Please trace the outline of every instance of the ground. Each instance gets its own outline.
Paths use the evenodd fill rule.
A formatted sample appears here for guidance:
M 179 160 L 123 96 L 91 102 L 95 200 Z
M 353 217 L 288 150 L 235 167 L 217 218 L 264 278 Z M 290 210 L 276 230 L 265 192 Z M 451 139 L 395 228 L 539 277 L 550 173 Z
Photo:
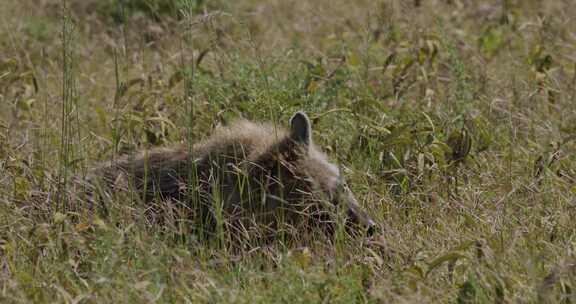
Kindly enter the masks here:
M 576 207 L 576 2 L 567 0 L 413 0 L 302 0 L 174 1 L 136 0 L 114 1 L 3 0 L 0 17 L 0 302 L 124 302 L 353 303 L 571 303 L 576 301 Z M 296 110 L 305 110 L 313 121 L 314 139 L 340 168 L 359 201 L 380 226 L 379 234 L 369 239 L 350 237 L 294 244 L 277 242 L 243 250 L 231 250 L 220 242 L 200 242 L 192 236 L 176 239 L 178 226 L 168 230 L 146 226 L 142 207 L 126 196 L 107 202 L 111 214 L 105 218 L 75 207 L 80 198 L 58 196 L 74 177 L 81 176 L 97 163 L 134 151 L 205 138 L 216 126 L 240 117 L 285 125 Z

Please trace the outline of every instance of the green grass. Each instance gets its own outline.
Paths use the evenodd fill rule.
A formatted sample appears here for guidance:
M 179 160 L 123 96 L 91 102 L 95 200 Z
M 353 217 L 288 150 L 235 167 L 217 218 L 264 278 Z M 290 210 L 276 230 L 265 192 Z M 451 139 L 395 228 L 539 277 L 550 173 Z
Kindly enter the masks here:
M 126 1 L 123 15 L 114 1 L 71 1 L 72 39 L 62 43 L 63 19 L 60 1 L 9 0 L 2 4 L 0 28 L 0 302 L 119 302 L 366 303 L 573 303 L 576 299 L 576 226 L 572 220 L 576 214 L 576 48 L 576 3 L 558 0 L 446 1 L 354 1 L 332 0 L 306 1 L 191 1 L 165 6 L 159 1 Z M 243 251 L 230 251 L 188 237 L 184 243 L 145 223 L 142 207 L 120 195 L 110 203 L 110 219 L 101 219 L 83 209 L 81 198 L 57 196 L 66 179 L 82 175 L 86 168 L 120 154 L 207 136 L 216 125 L 241 117 L 286 125 L 291 114 L 302 108 L 313 119 L 314 139 L 341 168 L 355 195 L 381 227 L 382 233 L 371 240 L 347 238 L 335 246 L 324 240 L 292 247 L 280 242 Z

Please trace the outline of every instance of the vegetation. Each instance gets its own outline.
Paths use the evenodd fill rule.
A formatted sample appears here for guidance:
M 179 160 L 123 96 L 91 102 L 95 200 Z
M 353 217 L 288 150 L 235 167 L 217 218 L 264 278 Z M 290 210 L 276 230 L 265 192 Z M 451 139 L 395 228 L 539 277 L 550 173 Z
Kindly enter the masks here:
M 382 0 L 228 1 L 85 0 L 81 1 L 43 0 L 4 0 L 0 14 L 0 302 L 145 302 L 424 303 L 574 303 L 576 290 L 576 152 L 576 2 L 559 0 L 419 1 Z M 303 108 L 313 120 L 315 141 L 339 164 L 357 198 L 380 226 L 382 232 L 370 239 L 347 237 L 337 242 L 325 239 L 288 246 L 280 241 L 239 251 L 189 238 L 175 241 L 174 233 L 146 225 L 144 207 L 121 195 L 108 202 L 109 218 L 76 207 L 81 204 L 69 182 L 97 163 L 130 152 L 177 142 L 192 142 L 209 134 L 215 126 L 239 117 L 285 124 L 290 115 Z

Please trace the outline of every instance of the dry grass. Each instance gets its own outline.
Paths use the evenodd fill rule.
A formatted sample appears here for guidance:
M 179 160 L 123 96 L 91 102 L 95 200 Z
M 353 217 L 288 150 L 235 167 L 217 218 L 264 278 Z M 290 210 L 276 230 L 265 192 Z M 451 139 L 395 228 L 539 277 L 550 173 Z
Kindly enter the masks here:
M 197 6 L 188 18 L 172 18 L 166 11 L 139 11 L 127 15 L 125 24 L 113 22 L 118 6 L 112 1 L 83 1 L 73 4 L 74 38 L 66 47 L 75 61 L 68 89 L 72 91 L 66 164 L 62 163 L 63 60 L 61 0 L 7 0 L 0 11 L 0 294 L 1 302 L 341 302 L 424 303 L 429 302 L 486 303 L 569 303 L 576 302 L 575 257 L 576 131 L 576 3 L 564 0 L 440 1 L 363 1 L 324 0 L 310 1 L 188 1 Z M 384 231 L 372 241 L 349 239 L 336 248 L 324 240 L 296 248 L 275 244 L 241 252 L 227 252 L 209 244 L 194 247 L 151 229 L 139 217 L 144 211 L 125 196 L 111 202 L 111 219 L 101 219 L 86 214 L 74 215 L 58 209 L 55 194 L 63 172 L 79 176 L 94 163 L 128 152 L 207 135 L 216 125 L 239 117 L 283 123 L 297 108 L 307 111 L 313 120 L 316 140 L 342 168 L 357 197 Z M 192 129 L 188 120 L 192 101 L 195 118 Z M 34 212 L 34 203 L 45 211 L 40 215 Z

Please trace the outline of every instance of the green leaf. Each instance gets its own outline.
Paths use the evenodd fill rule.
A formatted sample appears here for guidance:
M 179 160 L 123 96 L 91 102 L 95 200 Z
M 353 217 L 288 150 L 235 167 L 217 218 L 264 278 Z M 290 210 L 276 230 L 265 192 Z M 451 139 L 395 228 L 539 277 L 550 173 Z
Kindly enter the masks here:
M 410 274 L 418 278 L 418 279 L 422 279 L 425 278 L 426 274 L 426 273 L 422 267 L 418 265 L 412 265 L 404 271 L 405 273 Z
M 53 220 L 55 224 L 57 224 L 61 223 L 65 221 L 67 217 L 65 214 L 58 212 L 56 212 L 53 217 Z
M 504 43 L 503 34 L 501 29 L 497 27 L 490 27 L 486 29 L 479 39 L 479 45 L 482 52 L 488 57 L 494 56 Z
M 454 251 L 439 257 L 434 260 L 428 264 L 429 267 L 427 271 L 425 276 L 429 276 L 427 275 L 432 272 L 432 271 L 446 262 L 455 262 L 460 259 L 464 259 L 467 258 L 465 255 L 459 252 Z
M 18 109 L 26 112 L 31 110 L 36 100 L 33 98 L 29 98 L 27 99 L 22 99 L 18 100 L 17 105 Z

